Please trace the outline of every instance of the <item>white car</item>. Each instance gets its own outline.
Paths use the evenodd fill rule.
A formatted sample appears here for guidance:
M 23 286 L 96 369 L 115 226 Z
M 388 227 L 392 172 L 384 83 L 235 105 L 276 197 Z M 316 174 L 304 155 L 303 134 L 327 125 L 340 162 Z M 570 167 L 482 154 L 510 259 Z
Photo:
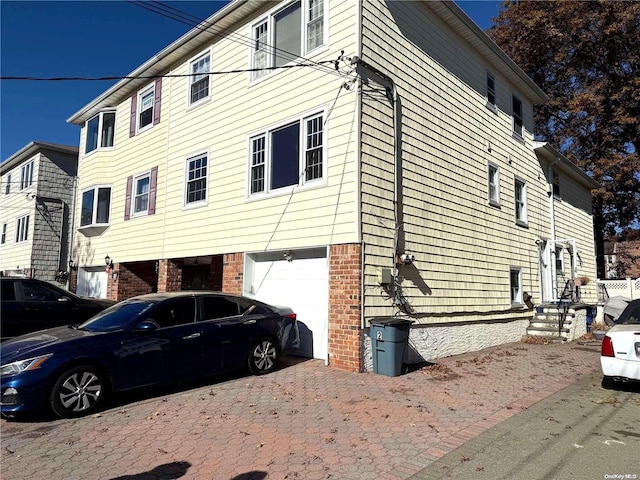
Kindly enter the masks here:
M 603 340 L 601 350 L 601 364 L 603 375 L 603 387 L 610 388 L 617 382 L 640 381 L 640 300 L 633 300 L 627 306 L 614 325 L 607 333 Z

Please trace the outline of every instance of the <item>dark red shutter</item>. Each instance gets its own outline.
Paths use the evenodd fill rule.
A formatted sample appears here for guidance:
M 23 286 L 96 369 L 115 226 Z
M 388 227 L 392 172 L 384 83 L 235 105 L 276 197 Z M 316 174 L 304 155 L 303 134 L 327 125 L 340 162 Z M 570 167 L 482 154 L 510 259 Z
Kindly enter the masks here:
M 136 124 L 137 102 L 137 94 L 134 94 L 131 98 L 131 106 L 130 125 L 130 129 L 129 136 L 131 137 L 135 136 L 136 130 Z
M 129 176 L 127 179 L 126 189 L 125 208 L 125 212 L 124 217 L 125 221 L 130 219 L 131 207 L 132 190 L 133 180 L 133 176 Z
M 149 198 L 148 215 L 155 214 L 156 208 L 156 201 L 157 183 L 158 167 L 153 167 L 151 171 L 150 180 Z
M 162 78 L 158 78 L 155 82 L 154 97 L 154 113 L 153 124 L 155 125 L 160 122 L 161 110 L 161 100 L 162 82 Z

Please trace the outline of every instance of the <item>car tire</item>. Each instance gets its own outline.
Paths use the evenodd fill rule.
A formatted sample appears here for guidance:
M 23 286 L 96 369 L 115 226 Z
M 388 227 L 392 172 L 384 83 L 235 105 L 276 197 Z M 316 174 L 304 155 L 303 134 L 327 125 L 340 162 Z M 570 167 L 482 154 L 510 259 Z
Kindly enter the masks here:
M 106 382 L 104 376 L 99 370 L 92 366 L 85 365 L 75 367 L 68 370 L 58 377 L 51 391 L 50 400 L 51 408 L 56 415 L 65 418 L 70 418 L 85 415 L 93 411 L 98 407 L 106 393 Z
M 616 389 L 618 384 L 612 377 L 608 376 L 603 376 L 603 378 L 601 384 L 602 388 L 608 390 Z
M 265 337 L 254 343 L 249 352 L 248 359 L 248 367 L 250 372 L 255 375 L 263 375 L 271 372 L 276 368 L 280 353 L 276 342 L 273 338 Z

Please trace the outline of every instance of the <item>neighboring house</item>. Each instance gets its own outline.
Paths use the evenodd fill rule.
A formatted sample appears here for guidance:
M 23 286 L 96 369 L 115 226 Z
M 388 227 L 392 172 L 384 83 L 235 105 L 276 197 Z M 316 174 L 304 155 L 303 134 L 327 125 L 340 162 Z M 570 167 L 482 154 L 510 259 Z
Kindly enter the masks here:
M 3 161 L 0 167 L 1 178 L 0 207 L 0 270 L 4 276 L 11 275 L 26 276 L 66 284 L 68 273 L 68 254 L 72 230 L 71 226 L 78 161 L 78 147 L 34 141 Z
M 233 1 L 195 29 L 184 35 L 68 119 L 81 128 L 78 203 L 73 259 L 79 266 L 78 291 L 97 283 L 114 300 L 153 291 L 208 288 L 241 293 L 272 303 L 290 306 L 297 312 L 307 353 L 337 367 L 357 371 L 371 367 L 369 323 L 373 317 L 397 315 L 414 320 L 410 341 L 416 355 L 425 360 L 519 339 L 532 317 L 531 305 L 559 299 L 567 279 L 580 275 L 596 278 L 590 190 L 598 185 L 549 145 L 533 142 L 533 104 L 547 101 L 547 97 L 453 2 L 408 2 L 307 0 L 276 2 Z
M 640 240 L 614 240 L 605 242 L 605 261 L 607 272 L 607 279 L 640 278 Z

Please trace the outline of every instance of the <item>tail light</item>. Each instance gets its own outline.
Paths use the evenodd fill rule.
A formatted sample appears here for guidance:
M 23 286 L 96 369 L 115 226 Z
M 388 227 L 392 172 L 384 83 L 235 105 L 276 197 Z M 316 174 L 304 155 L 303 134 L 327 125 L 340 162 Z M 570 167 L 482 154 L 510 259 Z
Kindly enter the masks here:
M 285 317 L 293 320 L 297 320 L 297 314 L 295 313 L 291 313 L 286 315 L 285 316 Z
M 612 341 L 610 337 L 609 336 L 605 336 L 602 342 L 601 349 L 601 356 L 610 357 L 615 357 Z

